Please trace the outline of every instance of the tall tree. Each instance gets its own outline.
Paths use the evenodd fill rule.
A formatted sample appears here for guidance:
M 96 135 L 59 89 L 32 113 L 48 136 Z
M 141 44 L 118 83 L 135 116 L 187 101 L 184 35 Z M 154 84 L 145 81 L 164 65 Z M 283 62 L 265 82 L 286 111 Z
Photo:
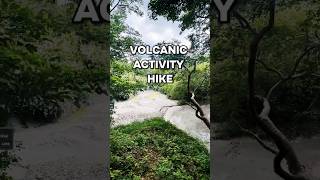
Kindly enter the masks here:
M 317 30 L 319 23 L 319 10 L 313 7 L 319 7 L 319 1 L 294 1 L 271 0 L 267 1 L 257 0 L 248 1 L 242 0 L 237 1 L 231 12 L 231 25 L 222 25 L 217 20 L 218 13 L 214 6 L 214 1 L 170 1 L 152 0 L 149 6 L 153 13 L 153 17 L 160 15 L 174 21 L 180 21 L 182 29 L 194 26 L 202 19 L 211 19 L 210 28 L 211 64 L 211 95 L 218 98 L 212 98 L 213 109 L 217 110 L 215 106 L 221 102 L 235 102 L 239 105 L 236 109 L 243 108 L 243 112 L 238 114 L 244 117 L 252 117 L 253 121 L 248 122 L 252 124 L 256 123 L 272 140 L 276 144 L 277 150 L 270 148 L 257 136 L 251 132 L 261 145 L 275 154 L 274 163 L 275 172 L 284 179 L 311 179 L 301 164 L 288 139 L 275 123 L 269 117 L 271 112 L 277 121 L 282 119 L 284 113 L 271 111 L 271 102 L 283 106 L 290 100 L 281 98 L 284 94 L 279 94 L 278 88 L 286 89 L 287 95 L 293 94 L 305 97 L 303 103 L 294 98 L 289 98 L 292 103 L 303 109 L 303 104 L 308 104 L 306 109 L 315 105 L 314 101 L 307 103 L 311 99 L 306 96 L 312 95 L 316 97 L 319 92 L 319 67 L 317 63 L 319 59 L 319 41 Z M 219 92 L 215 91 L 219 84 L 223 87 L 231 87 L 240 93 L 241 98 L 246 99 L 245 91 L 249 93 L 249 113 L 242 107 L 240 100 L 230 96 L 231 91 L 225 89 Z M 232 103 L 229 109 L 224 106 L 218 111 L 214 111 L 211 116 L 219 117 L 223 110 L 231 109 Z M 280 163 L 284 158 L 288 163 L 288 170 L 284 170 Z M 292 12 L 302 8 L 302 19 Z M 294 91 L 295 88 L 309 89 L 314 91 Z M 233 78 L 228 81 L 220 81 L 232 77 L 239 79 L 237 84 Z M 230 112 L 224 114 L 231 118 L 236 113 Z M 221 67 L 222 75 L 216 73 L 221 70 L 215 71 Z M 296 18 L 288 18 L 287 14 L 292 15 Z M 286 107 L 289 112 L 293 107 Z M 263 92 L 267 95 L 257 95 Z M 246 79 L 248 83 L 242 83 Z M 245 63 L 249 65 L 245 68 Z M 226 95 L 221 97 L 222 93 Z

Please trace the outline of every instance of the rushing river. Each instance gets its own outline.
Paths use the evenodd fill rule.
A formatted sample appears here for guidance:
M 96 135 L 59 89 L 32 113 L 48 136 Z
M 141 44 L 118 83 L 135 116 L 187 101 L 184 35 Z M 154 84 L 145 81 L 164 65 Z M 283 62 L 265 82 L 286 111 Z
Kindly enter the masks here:
M 210 130 L 204 125 L 202 121 L 195 117 L 195 110 L 188 106 L 178 106 L 176 101 L 169 100 L 165 95 L 155 91 L 143 91 L 126 101 L 115 103 L 115 110 L 113 127 L 124 124 L 128 124 L 135 121 L 142 121 L 149 118 L 156 117 L 162 117 L 187 133 L 205 143 L 208 148 L 213 150 L 214 164 L 216 164 L 215 168 L 214 179 L 229 180 L 237 179 L 238 180 L 257 179 L 262 180 L 282 180 L 273 171 L 272 166 L 273 154 L 266 151 L 253 139 L 249 138 L 237 138 L 229 140 L 214 140 L 214 141 L 209 148 L 210 136 Z M 310 139 L 298 139 L 292 142 L 306 168 L 312 168 L 311 173 L 318 177 L 320 176 L 320 137 L 315 137 Z M 208 116 L 209 117 L 210 106 L 206 104 L 203 108 Z
M 92 99 L 90 105 L 68 115 L 65 115 L 62 119 L 55 123 L 39 127 L 31 127 L 27 129 L 21 128 L 16 128 L 15 138 L 17 142 L 22 142 L 23 148 L 15 153 L 17 156 L 22 158 L 17 164 L 10 169 L 9 174 L 13 176 L 15 180 L 42 179 L 54 180 L 59 179 L 69 179 L 86 180 L 91 179 L 104 180 L 105 164 L 105 151 L 106 143 L 105 128 L 107 116 L 105 109 L 106 105 L 105 97 L 97 96 Z M 213 153 L 215 168 L 214 179 L 225 180 L 245 180 L 249 179 L 270 180 L 281 180 L 273 172 L 272 165 L 273 155 L 262 148 L 254 139 L 244 138 L 238 138 L 229 140 L 215 140 L 210 148 Z M 123 124 L 128 124 L 134 121 L 142 121 L 149 118 L 156 117 L 163 117 L 190 135 L 201 140 L 209 147 L 209 131 L 205 125 L 200 120 L 195 117 L 193 109 L 188 106 L 177 106 L 177 102 L 170 100 L 164 95 L 158 92 L 152 91 L 143 91 L 126 101 L 115 103 L 115 110 L 113 127 Z M 320 136 L 308 139 L 299 138 L 292 142 L 306 168 L 312 168 L 312 173 L 319 177 L 320 175 Z M 207 114 L 209 114 L 209 106 L 203 106 Z
M 115 103 L 115 107 L 113 117 L 113 121 L 112 126 L 114 127 L 120 125 L 128 124 L 135 121 L 143 121 L 143 120 L 155 117 L 164 117 L 164 119 L 175 125 L 178 128 L 184 131 L 190 135 L 204 142 L 209 149 L 210 135 L 210 131 L 205 125 L 202 121 L 195 116 L 195 110 L 187 105 L 182 106 L 178 106 L 176 101 L 171 100 L 166 97 L 168 96 L 155 91 L 149 90 L 147 91 L 140 92 L 135 96 L 131 97 L 129 100 Z M 209 116 L 209 105 L 202 106 L 206 112 Z

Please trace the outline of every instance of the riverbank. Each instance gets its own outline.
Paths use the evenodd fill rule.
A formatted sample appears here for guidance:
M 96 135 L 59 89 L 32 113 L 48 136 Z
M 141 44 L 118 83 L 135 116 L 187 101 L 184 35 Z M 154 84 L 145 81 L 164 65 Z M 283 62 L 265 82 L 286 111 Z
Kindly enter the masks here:
M 205 125 L 202 121 L 195 116 L 195 110 L 188 105 L 178 106 L 177 101 L 171 100 L 167 98 L 167 96 L 158 92 L 150 90 L 140 92 L 135 96 L 131 97 L 129 100 L 115 103 L 113 118 L 112 127 L 116 127 L 120 125 L 126 125 L 138 121 L 143 121 L 147 119 L 158 117 L 163 117 L 167 121 L 176 126 L 177 128 L 182 130 L 191 136 L 200 140 L 204 143 L 209 150 L 210 138 L 210 131 Z M 202 107 L 210 120 L 209 114 L 210 108 L 209 104 Z
M 107 104 L 105 96 L 96 96 L 91 99 L 89 105 L 69 115 L 66 115 L 56 122 L 38 127 L 19 128 L 16 123 L 15 141 L 22 144 L 22 149 L 14 151 L 18 158 L 22 158 L 16 164 L 12 166 L 8 173 L 12 176 L 14 180 L 32 180 L 36 179 L 41 180 L 73 179 L 82 180 L 94 179 L 99 180 L 106 180 L 106 154 L 107 130 L 106 121 L 107 117 L 106 110 Z

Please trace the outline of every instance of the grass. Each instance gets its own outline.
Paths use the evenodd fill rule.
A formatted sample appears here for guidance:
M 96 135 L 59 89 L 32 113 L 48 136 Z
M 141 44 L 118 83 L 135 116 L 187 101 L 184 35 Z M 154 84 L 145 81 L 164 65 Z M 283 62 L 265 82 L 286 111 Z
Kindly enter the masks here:
M 117 127 L 111 130 L 111 178 L 118 180 L 155 180 L 159 179 L 174 180 L 178 180 L 182 179 L 189 180 L 205 180 L 209 179 L 210 170 L 209 169 L 209 154 L 204 144 L 189 136 L 184 132 L 176 128 L 176 127 L 160 118 L 155 118 L 141 122 L 136 122 L 129 125 Z

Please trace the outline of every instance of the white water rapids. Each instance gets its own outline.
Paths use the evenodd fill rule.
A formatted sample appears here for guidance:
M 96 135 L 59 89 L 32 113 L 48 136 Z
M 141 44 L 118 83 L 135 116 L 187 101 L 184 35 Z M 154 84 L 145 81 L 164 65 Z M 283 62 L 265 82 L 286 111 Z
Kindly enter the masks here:
M 171 100 L 167 98 L 167 96 L 155 91 L 149 90 L 147 91 L 140 92 L 135 96 L 126 101 L 120 102 L 116 102 L 113 117 L 113 122 L 112 127 L 128 124 L 135 121 L 141 121 L 155 117 L 163 117 L 167 121 L 168 121 L 191 136 L 200 140 L 209 148 L 210 136 L 210 131 L 202 121 L 195 116 L 195 110 L 188 105 L 178 106 L 176 101 Z M 202 106 L 209 119 L 209 114 L 210 108 L 209 105 Z

